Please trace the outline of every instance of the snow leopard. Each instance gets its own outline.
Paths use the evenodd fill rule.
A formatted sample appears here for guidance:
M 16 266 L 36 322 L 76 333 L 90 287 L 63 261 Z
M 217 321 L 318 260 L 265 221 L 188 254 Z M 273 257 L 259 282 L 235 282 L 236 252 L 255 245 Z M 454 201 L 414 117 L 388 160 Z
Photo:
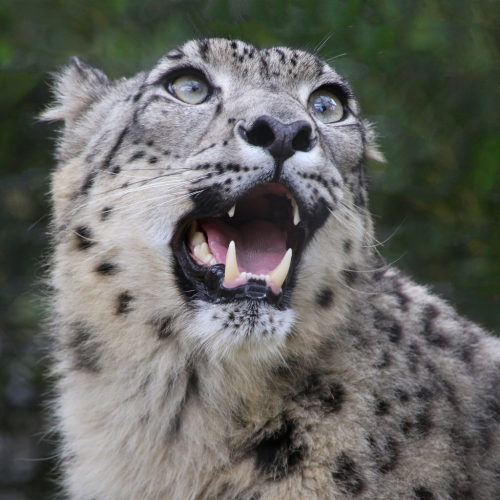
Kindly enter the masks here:
M 54 382 L 53 423 L 60 436 L 60 483 L 63 494 L 74 500 L 173 499 L 271 500 L 276 499 L 499 499 L 500 491 L 500 341 L 457 313 L 443 300 L 380 258 L 368 205 L 366 161 L 383 161 L 372 125 L 363 116 L 349 81 L 313 53 L 285 47 L 259 48 L 235 39 L 196 39 L 165 53 L 151 69 L 114 81 L 79 58 L 72 58 L 54 80 L 54 101 L 42 118 L 63 121 L 56 152 L 58 166 L 51 176 L 53 250 L 50 279 L 52 291 L 51 350 Z

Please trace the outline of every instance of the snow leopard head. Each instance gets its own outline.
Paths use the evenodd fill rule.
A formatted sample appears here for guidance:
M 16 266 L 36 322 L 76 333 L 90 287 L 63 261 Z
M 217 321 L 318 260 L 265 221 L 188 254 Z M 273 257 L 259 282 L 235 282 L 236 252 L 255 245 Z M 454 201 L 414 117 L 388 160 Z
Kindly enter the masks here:
M 66 122 L 58 147 L 59 168 L 53 176 L 54 224 L 57 245 L 55 272 L 56 288 L 64 291 L 65 310 L 73 310 L 76 323 L 82 314 L 106 325 L 153 325 L 163 338 L 174 334 L 220 355 L 234 348 L 251 352 L 256 345 L 278 348 L 284 344 L 296 325 L 310 317 L 329 323 L 331 314 L 341 314 L 347 306 L 347 296 L 369 256 L 372 234 L 365 189 L 365 158 L 380 159 L 369 124 L 361 118 L 358 103 L 347 81 L 316 56 L 302 51 L 279 47 L 260 50 L 242 41 L 204 38 L 170 51 L 150 70 L 129 79 L 110 81 L 104 74 L 76 58 L 61 72 L 55 88 L 56 102 L 43 116 Z

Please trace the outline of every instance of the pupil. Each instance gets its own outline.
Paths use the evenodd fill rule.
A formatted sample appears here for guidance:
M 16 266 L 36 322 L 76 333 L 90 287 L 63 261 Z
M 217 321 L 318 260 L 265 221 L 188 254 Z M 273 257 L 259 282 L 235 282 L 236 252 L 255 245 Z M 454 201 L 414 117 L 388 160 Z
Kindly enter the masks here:
M 199 91 L 200 87 L 199 82 L 195 81 L 187 81 L 182 87 L 182 91 L 188 93 L 195 93 Z
M 319 112 L 320 113 L 324 113 L 329 110 L 333 111 L 336 106 L 335 101 L 331 98 L 324 96 L 320 96 L 315 100 L 314 105 L 315 110 Z

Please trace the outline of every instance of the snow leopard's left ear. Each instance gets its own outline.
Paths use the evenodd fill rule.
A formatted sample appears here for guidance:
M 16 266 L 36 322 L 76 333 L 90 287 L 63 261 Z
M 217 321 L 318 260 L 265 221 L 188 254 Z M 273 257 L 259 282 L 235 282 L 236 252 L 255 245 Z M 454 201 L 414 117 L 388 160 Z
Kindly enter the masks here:
M 380 151 L 377 142 L 377 138 L 374 126 L 368 120 L 363 120 L 363 126 L 365 141 L 365 154 L 367 158 L 374 160 L 378 162 L 385 163 L 386 161 L 384 154 Z
M 41 119 L 49 121 L 56 120 L 64 120 L 67 125 L 75 121 L 96 101 L 102 96 L 110 84 L 109 80 L 105 74 L 99 70 L 92 67 L 78 57 L 71 57 L 68 63 L 59 74 L 56 75 L 53 90 L 55 100 L 54 104 L 41 114 Z

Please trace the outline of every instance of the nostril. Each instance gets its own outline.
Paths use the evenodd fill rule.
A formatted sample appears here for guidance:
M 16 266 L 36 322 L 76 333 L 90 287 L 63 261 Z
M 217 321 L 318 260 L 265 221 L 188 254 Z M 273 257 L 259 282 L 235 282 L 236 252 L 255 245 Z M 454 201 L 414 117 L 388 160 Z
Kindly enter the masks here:
M 292 141 L 292 146 L 295 151 L 301 151 L 306 152 L 312 149 L 313 143 L 311 136 L 312 132 L 311 126 L 307 124 L 301 127 L 297 132 L 294 137 Z
M 253 125 L 251 129 L 246 132 L 246 140 L 252 145 L 261 147 L 266 148 L 272 145 L 275 139 L 275 135 L 270 125 L 262 120 L 257 120 Z
M 297 151 L 308 152 L 315 146 L 316 139 L 312 137 L 313 133 L 312 127 L 306 120 L 300 120 L 289 123 L 284 123 L 271 116 L 264 115 L 257 118 L 250 127 L 249 130 L 239 126 L 239 133 L 244 140 L 250 144 L 265 149 L 272 155 L 275 160 L 276 164 L 281 165 Z

